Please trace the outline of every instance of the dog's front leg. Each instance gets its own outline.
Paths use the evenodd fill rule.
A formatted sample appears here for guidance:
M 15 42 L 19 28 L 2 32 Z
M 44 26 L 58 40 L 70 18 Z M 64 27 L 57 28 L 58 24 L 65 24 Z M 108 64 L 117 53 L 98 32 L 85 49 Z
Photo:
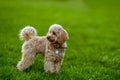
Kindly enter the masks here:
M 46 73 L 54 73 L 55 71 L 55 66 L 54 62 L 50 61 L 45 61 L 44 65 L 44 69 Z
M 59 73 L 60 72 L 61 62 L 62 61 L 55 63 L 55 73 Z

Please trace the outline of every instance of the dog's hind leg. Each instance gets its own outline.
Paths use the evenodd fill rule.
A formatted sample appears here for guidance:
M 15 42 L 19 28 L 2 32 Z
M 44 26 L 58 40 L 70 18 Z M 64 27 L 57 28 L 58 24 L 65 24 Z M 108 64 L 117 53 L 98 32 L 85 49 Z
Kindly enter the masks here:
M 23 53 L 22 56 L 21 62 L 20 60 L 17 65 L 18 70 L 23 71 L 25 69 L 26 69 L 33 63 L 36 56 L 36 53 Z

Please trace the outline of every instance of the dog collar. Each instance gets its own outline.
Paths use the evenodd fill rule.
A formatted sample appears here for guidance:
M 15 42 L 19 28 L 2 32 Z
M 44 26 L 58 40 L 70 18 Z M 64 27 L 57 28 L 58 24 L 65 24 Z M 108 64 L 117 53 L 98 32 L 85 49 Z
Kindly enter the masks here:
M 59 49 L 64 49 L 65 51 L 67 47 L 62 47 L 58 49 L 55 49 L 55 54 L 58 55 L 59 55 L 60 51 Z
M 57 55 L 61 52 L 57 49 L 55 51 L 56 56 Z

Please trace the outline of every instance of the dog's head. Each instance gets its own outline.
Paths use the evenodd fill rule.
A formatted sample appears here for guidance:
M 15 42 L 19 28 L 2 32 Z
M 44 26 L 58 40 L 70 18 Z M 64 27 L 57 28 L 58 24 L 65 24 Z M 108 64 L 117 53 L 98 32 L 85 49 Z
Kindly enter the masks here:
M 52 43 L 56 43 L 63 44 L 69 37 L 67 31 L 64 29 L 63 28 L 61 25 L 57 24 L 52 24 L 54 25 L 51 25 L 47 34 L 47 39 Z

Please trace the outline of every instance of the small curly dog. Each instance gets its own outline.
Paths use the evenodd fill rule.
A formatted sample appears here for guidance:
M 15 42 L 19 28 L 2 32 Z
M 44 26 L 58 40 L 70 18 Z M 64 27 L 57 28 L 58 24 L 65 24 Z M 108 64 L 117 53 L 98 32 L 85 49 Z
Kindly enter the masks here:
M 44 68 L 45 72 L 50 73 L 59 73 L 60 71 L 60 67 L 62 63 L 65 53 L 65 50 L 67 46 L 66 41 L 69 38 L 68 35 L 67 31 L 64 29 L 63 28 L 61 25 L 57 24 L 52 24 L 54 25 L 51 25 L 48 32 L 46 36 L 37 36 L 37 32 L 36 29 L 30 26 L 27 26 L 21 30 L 20 35 L 20 39 L 25 40 L 24 44 L 22 46 L 22 57 L 20 61 L 18 62 L 17 67 L 19 71 L 22 71 L 28 68 L 34 61 L 37 54 L 40 53 L 44 55 Z

